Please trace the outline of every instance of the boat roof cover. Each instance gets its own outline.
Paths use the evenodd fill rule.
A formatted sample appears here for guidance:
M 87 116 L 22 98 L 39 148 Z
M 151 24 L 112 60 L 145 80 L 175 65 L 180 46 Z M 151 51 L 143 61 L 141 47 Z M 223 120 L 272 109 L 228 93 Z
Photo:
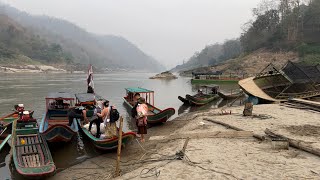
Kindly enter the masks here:
M 83 102 L 90 102 L 95 101 L 96 97 L 95 98 L 95 94 L 89 93 L 79 93 L 74 95 L 76 96 L 76 97 L 78 101 Z
M 294 63 L 290 61 L 288 61 L 288 62 L 284 68 L 282 69 L 285 74 L 295 83 L 320 83 L 320 65 L 308 65 L 301 63 Z
M 65 92 L 52 92 L 51 94 L 50 92 L 46 98 L 47 99 L 74 99 L 75 97 L 73 94 Z
M 125 89 L 129 92 L 138 93 L 145 93 L 154 92 L 154 91 L 143 88 L 137 87 L 133 88 L 127 88 Z

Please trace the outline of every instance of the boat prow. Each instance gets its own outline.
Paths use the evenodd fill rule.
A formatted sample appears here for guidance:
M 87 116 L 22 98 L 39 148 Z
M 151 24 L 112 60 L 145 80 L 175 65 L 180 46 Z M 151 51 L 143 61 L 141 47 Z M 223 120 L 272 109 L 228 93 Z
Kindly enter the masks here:
M 96 148 L 105 151 L 110 151 L 118 148 L 118 142 L 119 138 L 118 137 L 114 137 L 109 139 L 103 139 L 97 138 L 90 133 L 86 128 L 82 127 L 81 129 L 83 132 L 90 140 L 94 145 Z M 124 146 L 134 139 L 136 137 L 136 133 L 132 132 L 128 132 L 124 133 L 123 131 L 122 138 L 122 146 Z M 79 126 L 80 128 L 80 123 L 81 122 L 77 121 Z
M 152 115 L 148 115 L 148 119 L 147 120 L 148 124 L 154 124 L 163 123 L 170 119 L 170 117 L 174 115 L 175 113 L 175 109 L 173 108 L 166 108 L 168 109 L 161 110 L 161 111 L 157 113 Z
M 182 97 L 183 96 L 178 96 L 178 99 L 185 104 L 188 104 L 189 102 L 187 99 Z

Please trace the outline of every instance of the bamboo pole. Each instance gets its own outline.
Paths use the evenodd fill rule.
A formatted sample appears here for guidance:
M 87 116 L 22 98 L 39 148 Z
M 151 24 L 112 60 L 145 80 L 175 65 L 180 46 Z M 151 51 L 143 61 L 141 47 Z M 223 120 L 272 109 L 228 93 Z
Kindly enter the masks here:
M 123 118 L 121 115 L 120 120 L 119 131 L 118 142 L 117 157 L 116 166 L 115 177 L 121 176 L 120 175 L 120 159 L 121 155 L 122 139 L 122 130 L 123 122 Z
M 267 128 L 265 131 L 266 134 L 270 136 L 274 136 L 286 139 L 288 139 L 289 144 L 290 146 L 304 151 L 315 155 L 318 156 L 320 156 L 320 149 L 318 148 L 314 148 L 302 141 L 291 139 L 279 134 L 277 134 L 273 132 Z
M 227 124 L 222 122 L 207 118 L 203 118 L 203 120 L 204 120 L 218 124 L 222 125 L 228 128 L 238 131 L 244 131 L 243 129 Z M 253 137 L 263 141 L 264 139 L 265 141 L 265 137 L 257 134 L 253 134 Z

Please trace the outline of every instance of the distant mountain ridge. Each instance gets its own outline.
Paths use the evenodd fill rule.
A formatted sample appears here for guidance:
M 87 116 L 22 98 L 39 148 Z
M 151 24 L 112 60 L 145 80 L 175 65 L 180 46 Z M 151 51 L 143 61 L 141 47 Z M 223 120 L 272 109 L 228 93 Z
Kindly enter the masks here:
M 31 31 L 48 42 L 58 44 L 63 48 L 63 50 L 71 54 L 75 63 L 86 64 L 91 63 L 96 66 L 110 68 L 120 68 L 136 70 L 141 70 L 157 72 L 166 68 L 150 56 L 141 51 L 137 46 L 122 37 L 110 35 L 98 35 L 88 32 L 82 28 L 65 20 L 63 20 L 46 16 L 36 16 L 20 11 L 15 8 L 5 5 L 0 5 L 0 14 L 4 14 Z

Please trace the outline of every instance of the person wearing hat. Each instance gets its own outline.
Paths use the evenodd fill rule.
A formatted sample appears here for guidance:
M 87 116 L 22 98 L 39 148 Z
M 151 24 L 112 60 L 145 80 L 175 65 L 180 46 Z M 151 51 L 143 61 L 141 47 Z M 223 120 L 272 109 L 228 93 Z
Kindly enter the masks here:
M 67 112 L 68 119 L 69 121 L 68 126 L 71 126 L 73 122 L 73 119 L 76 118 L 80 118 L 81 121 L 85 120 L 85 122 L 89 122 L 87 117 L 86 116 L 86 109 L 87 111 L 88 107 L 85 108 L 81 106 L 79 107 L 75 107 L 69 108 L 68 113 Z
M 136 108 L 137 112 L 136 119 L 136 123 L 138 131 L 137 134 L 139 134 L 141 137 L 141 142 L 143 142 L 145 141 L 144 136 L 144 134 L 147 134 L 147 119 L 148 107 L 146 103 L 145 98 L 142 97 L 138 99 L 138 104 Z

